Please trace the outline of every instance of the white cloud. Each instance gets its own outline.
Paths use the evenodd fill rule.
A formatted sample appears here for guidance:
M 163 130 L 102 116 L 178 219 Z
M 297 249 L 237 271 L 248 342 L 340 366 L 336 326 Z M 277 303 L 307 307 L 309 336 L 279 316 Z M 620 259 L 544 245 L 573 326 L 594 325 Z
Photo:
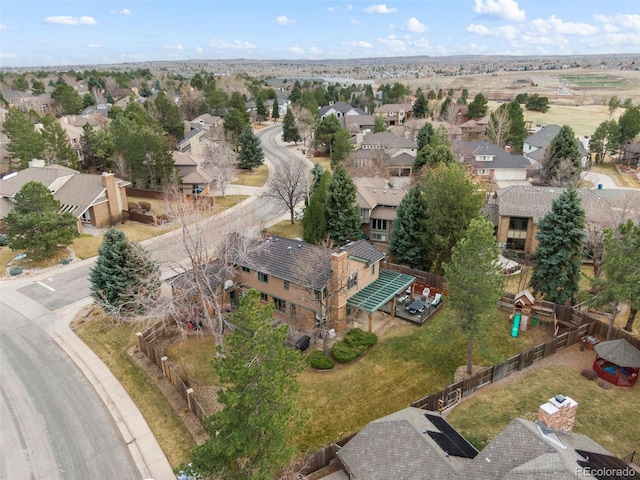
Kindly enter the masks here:
M 222 49 L 247 50 L 252 50 L 257 48 L 257 46 L 249 42 L 236 40 L 232 42 L 228 42 L 218 39 L 211 39 L 208 44 L 210 47 Z
M 181 44 L 177 44 L 175 45 L 164 45 L 164 49 L 176 51 L 183 51 L 183 47 Z
M 275 23 L 285 26 L 293 25 L 297 23 L 297 21 L 290 19 L 286 16 L 282 15 L 283 16 L 279 16 L 275 19 Z
M 91 48 L 101 48 L 102 46 L 102 44 L 98 43 L 92 43 L 88 44 L 88 47 Z
M 347 5 L 347 10 L 351 11 L 354 8 L 352 4 L 348 4 L 350 5 Z
M 406 29 L 411 32 L 425 32 L 427 29 L 425 25 L 420 22 L 414 17 L 413 17 L 406 21 Z
M 594 20 L 604 23 L 604 30 L 607 32 L 614 33 L 624 31 L 634 31 L 640 33 L 640 15 L 628 14 L 618 14 L 613 16 L 599 15 L 594 15 Z
M 356 19 L 352 19 L 351 18 L 350 23 L 354 25 L 361 26 L 364 24 Z
M 346 45 L 350 47 L 361 48 L 370 49 L 374 47 L 369 42 L 363 41 L 350 41 L 352 42 L 347 42 Z
M 197 52 L 195 53 L 201 54 L 203 52 L 203 48 L 198 46 L 197 46 L 193 49 Z
M 49 16 L 44 19 L 45 23 L 53 24 L 70 25 L 97 25 L 96 21 L 93 17 L 87 16 L 76 17 L 68 16 Z
M 471 24 L 467 26 L 466 31 L 472 33 L 485 36 L 487 35 L 491 35 L 491 30 L 485 26 L 484 25 L 476 24 Z
M 563 35 L 591 35 L 598 32 L 598 27 L 584 23 L 565 22 L 553 15 L 548 19 L 537 19 L 530 22 L 532 28 L 539 34 L 550 34 L 548 33 Z
M 322 54 L 322 50 L 316 47 L 312 47 L 311 46 L 310 51 L 313 55 L 318 55 Z
M 374 5 L 364 8 L 363 11 L 367 13 L 373 13 L 384 14 L 395 13 L 397 10 L 397 8 L 390 8 L 385 5 L 387 4 L 377 4 L 379 5 Z
M 425 49 L 430 48 L 430 44 L 428 40 L 424 38 L 419 39 L 412 42 L 412 45 L 420 49 Z
M 109 12 L 112 14 L 118 14 L 128 16 L 131 14 L 131 10 L 127 8 L 125 8 L 121 10 L 113 10 Z
M 405 41 L 393 34 L 392 34 L 385 37 L 381 37 L 377 38 L 377 41 L 382 44 L 387 46 L 392 51 L 401 52 L 406 50 L 406 45 Z
M 475 0 L 475 4 L 473 10 L 478 14 L 496 17 L 508 20 L 520 21 L 525 19 L 525 11 L 519 8 L 518 3 L 514 0 Z
M 304 51 L 301 47 L 295 46 L 288 48 L 288 51 L 296 55 L 304 55 Z
M 327 9 L 327 11 L 332 12 L 338 11 L 338 9 L 336 7 L 330 6 Z
M 17 58 L 17 55 L 12 53 L 0 53 L 0 58 Z

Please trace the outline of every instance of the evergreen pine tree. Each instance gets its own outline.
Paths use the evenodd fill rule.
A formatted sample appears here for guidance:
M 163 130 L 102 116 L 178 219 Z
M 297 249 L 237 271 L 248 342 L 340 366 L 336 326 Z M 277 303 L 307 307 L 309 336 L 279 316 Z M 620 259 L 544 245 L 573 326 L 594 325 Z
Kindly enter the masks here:
M 510 121 L 509 142 L 511 145 L 513 153 L 522 153 L 524 140 L 526 136 L 526 126 L 524 118 L 524 114 L 521 105 L 515 100 L 508 104 L 508 108 Z
M 332 169 L 336 165 L 344 160 L 354 149 L 354 145 L 351 141 L 351 137 L 348 131 L 344 129 L 340 129 L 334 136 L 330 156 Z
M 279 112 L 279 108 L 277 96 L 276 96 L 273 101 L 273 105 L 271 115 L 274 120 L 276 120 L 280 117 Z
M 264 104 L 262 97 L 259 95 L 257 95 L 255 100 L 256 112 L 256 119 L 258 123 L 262 123 L 267 117 L 267 110 Z
M 374 119 L 373 132 L 374 133 L 379 133 L 384 132 L 388 130 L 388 127 L 383 117 L 378 115 L 376 115 Z
M 317 244 L 326 237 L 327 231 L 326 197 L 328 185 L 331 180 L 331 173 L 326 170 L 322 176 L 310 199 L 309 204 L 305 210 L 302 221 L 303 233 L 303 238 L 307 243 Z
M 417 135 L 416 142 L 418 146 L 418 150 L 420 150 L 426 146 L 429 142 L 431 137 L 434 133 L 433 125 L 429 122 L 426 122 L 420 129 Z
M 416 118 L 421 119 L 426 117 L 428 112 L 428 106 L 427 101 L 423 93 L 421 91 L 417 97 L 414 103 L 413 108 L 413 113 Z
M 35 123 L 29 114 L 23 112 L 16 108 L 9 108 L 4 119 L 2 132 L 11 140 L 6 145 L 7 152 L 11 158 L 19 161 L 19 168 L 26 168 L 32 159 L 43 159 L 45 147 L 45 142 L 42 136 L 35 129 Z
M 542 164 L 542 169 L 541 174 L 543 182 L 548 183 L 563 183 L 567 182 L 571 183 L 579 174 L 582 168 L 581 161 L 581 156 L 578 141 L 572 128 L 567 125 L 563 125 L 550 143 L 546 150 Z
M 419 265 L 423 257 L 422 246 L 422 239 L 425 234 L 424 223 L 423 223 L 426 207 L 420 186 L 416 183 L 407 193 L 398 206 L 396 212 L 396 218 L 393 223 L 389 244 L 389 251 L 397 262 L 414 267 Z
M 16 250 L 25 249 L 29 251 L 29 256 L 35 258 L 44 258 L 51 255 L 55 251 L 65 247 L 71 243 L 77 232 L 77 218 L 69 212 L 60 213 L 60 203 L 43 183 L 35 181 L 31 181 L 24 184 L 20 191 L 15 194 L 12 210 L 5 216 L 4 220 L 9 227 L 8 236 L 10 248 Z
M 140 245 L 130 242 L 122 231 L 110 228 L 104 235 L 103 241 L 98 251 L 98 257 L 95 265 L 90 272 L 91 294 L 95 301 L 105 309 L 107 313 L 118 316 L 130 313 L 139 313 L 145 310 L 160 294 L 161 279 L 159 266 Z
M 502 268 L 499 258 L 500 252 L 493 232 L 494 228 L 491 222 L 483 218 L 476 218 L 471 221 L 464 235 L 454 247 L 452 252 L 451 263 L 445 266 L 445 273 L 449 289 L 449 302 L 456 314 L 456 322 L 467 340 L 467 374 L 472 375 L 473 342 L 487 330 L 487 322 L 496 319 L 496 305 L 503 293 L 503 285 Z
M 239 168 L 251 170 L 263 164 L 264 160 L 264 154 L 260 140 L 254 133 L 250 125 L 245 126 L 240 134 L 239 139 L 240 151 L 238 155 L 238 166 Z
M 585 213 L 581 206 L 581 201 L 577 190 L 572 186 L 562 192 L 560 196 L 553 201 L 551 211 L 539 220 L 537 227 L 536 239 L 538 243 L 537 249 L 533 256 L 533 270 L 532 279 L 530 284 L 534 292 L 543 294 L 545 300 L 555 303 L 564 304 L 578 293 L 581 271 L 584 232 L 585 226 Z
M 301 136 L 297 127 L 294 115 L 290 108 L 288 108 L 283 120 L 282 129 L 282 137 L 283 141 L 288 142 L 294 142 L 296 145 L 298 141 L 301 141 Z
M 356 201 L 357 188 L 346 168 L 341 162 L 336 167 L 332 179 L 328 186 L 326 199 L 327 227 L 331 239 L 338 245 L 344 245 L 347 241 L 357 239 L 361 233 L 361 219 L 360 212 L 357 206 Z
M 272 327 L 274 303 L 266 305 L 261 304 L 258 291 L 250 290 L 241 300 L 235 313 L 231 315 L 230 321 L 237 328 L 225 338 L 225 357 L 215 360 L 214 369 L 225 388 L 218 391 L 218 400 L 223 408 L 204 421 L 211 437 L 194 451 L 192 465 L 197 473 L 223 479 L 242 479 L 271 480 L 278 470 L 286 466 L 297 453 L 294 438 L 304 424 L 306 416 L 298 406 L 297 395 L 300 387 L 296 376 L 304 370 L 304 361 L 299 352 L 284 345 L 288 334 L 288 325 Z

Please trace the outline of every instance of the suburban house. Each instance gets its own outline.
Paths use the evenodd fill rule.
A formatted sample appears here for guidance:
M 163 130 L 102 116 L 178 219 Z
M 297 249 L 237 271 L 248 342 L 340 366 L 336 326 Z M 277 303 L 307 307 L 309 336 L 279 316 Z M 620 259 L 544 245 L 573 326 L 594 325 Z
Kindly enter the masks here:
M 365 178 L 354 178 L 357 189 L 356 201 L 361 212 L 363 233 L 380 251 L 387 251 L 392 226 L 396 216 L 396 209 L 408 191 L 402 188 L 391 188 L 387 179 L 379 178 Z
M 6 175 L 0 179 L 0 218 L 4 218 L 13 208 L 13 199 L 27 181 L 35 181 L 43 183 L 61 203 L 61 212 L 69 212 L 78 218 L 78 232 L 82 234 L 82 228 L 84 224 L 100 227 L 106 227 L 119 222 L 123 211 L 128 211 L 126 188 L 131 183 L 117 178 L 111 173 L 103 173 L 102 175 L 84 174 L 72 169 L 58 165 L 45 165 L 44 160 L 31 160 L 28 168 Z
M 497 204 L 497 214 L 498 220 L 496 237 L 498 242 L 507 248 L 529 254 L 533 253 L 537 248 L 536 233 L 536 226 L 540 218 L 551 212 L 552 202 L 565 190 L 561 188 L 524 186 L 515 185 L 498 190 L 493 196 Z M 611 223 L 613 212 L 609 202 L 595 190 L 585 189 L 578 189 L 582 207 L 585 211 L 585 224 L 590 225 L 600 225 L 605 226 Z
M 276 96 L 278 103 L 278 110 L 279 118 L 283 118 L 286 114 L 287 110 L 291 107 L 292 103 L 289 98 L 288 94 L 282 91 L 277 91 Z M 266 106 L 268 116 L 271 117 L 273 108 L 274 101 L 273 99 L 269 99 L 264 102 L 265 108 Z
M 371 132 L 373 129 L 375 122 L 375 115 L 368 115 L 350 115 L 346 117 L 346 128 L 352 135 L 360 133 Z
M 405 121 L 411 118 L 413 110 L 411 103 L 404 103 L 402 104 L 385 104 L 376 108 L 375 115 L 383 118 L 385 122 L 388 126 L 392 126 L 404 124 Z
M 207 130 L 200 127 L 195 127 L 186 133 L 184 138 L 176 145 L 176 150 L 182 153 L 193 154 L 191 155 L 201 156 L 205 154 L 206 147 L 206 143 L 202 144 L 207 141 Z
M 255 289 L 259 291 L 263 302 L 274 302 L 276 319 L 287 323 L 298 332 L 313 332 L 323 324 L 324 319 L 328 319 L 328 327 L 342 332 L 348 328 L 348 322 L 359 309 L 369 315 L 369 330 L 372 325 L 372 314 L 413 283 L 414 277 L 380 268 L 385 255 L 364 239 L 352 242 L 334 250 L 310 244 L 298 239 L 290 239 L 274 236 L 261 242 L 248 252 L 247 258 L 241 260 L 237 268 L 237 282 L 244 289 Z
M 477 179 L 481 180 L 494 182 L 507 181 L 527 181 L 528 171 L 530 164 L 528 160 L 522 155 L 512 154 L 493 144 L 485 141 L 475 141 L 471 142 L 454 142 L 453 149 L 457 156 L 459 161 L 471 167 Z
M 402 153 L 406 153 L 415 158 L 417 154 L 418 147 L 416 143 L 404 137 L 397 136 L 392 133 L 387 131 L 377 133 L 359 134 L 355 136 L 355 147 L 359 150 L 382 150 L 391 158 Z
M 328 116 L 333 115 L 337 117 L 341 124 L 342 128 L 346 129 L 348 124 L 347 117 L 361 115 L 366 115 L 365 111 L 359 108 L 355 108 L 343 101 L 339 101 L 330 105 L 321 107 L 318 112 L 318 118 L 323 121 Z
M 362 169 L 371 172 L 366 175 L 393 176 L 410 176 L 417 151 L 417 144 L 403 137 L 399 137 L 390 132 L 356 134 L 351 140 L 355 145 L 355 151 L 351 156 L 350 161 L 355 170 Z
M 180 179 L 180 190 L 185 193 L 190 194 L 206 194 L 212 189 L 214 181 L 212 169 L 208 169 L 203 166 L 205 159 L 196 155 L 174 151 L 172 157 Z
M 490 119 L 490 115 L 487 115 L 479 119 L 471 119 L 459 125 L 462 132 L 462 137 L 467 141 L 477 141 L 486 139 L 485 132 Z
M 557 395 L 539 407 L 537 421 L 515 418 L 481 451 L 477 450 L 438 413 L 409 407 L 371 422 L 336 452 L 342 472 L 331 478 L 349 480 L 389 480 L 406 479 L 417 480 L 492 479 L 499 480 L 516 479 L 529 480 L 552 479 L 609 478 L 634 479 L 638 473 L 623 461 L 613 455 L 587 436 L 573 432 L 578 403 L 569 397 Z M 593 476 L 593 472 L 604 469 L 620 472 L 615 476 Z
M 534 133 L 525 139 L 523 145 L 523 154 L 535 168 L 539 168 L 543 159 L 547 148 L 551 142 L 557 135 L 561 128 L 559 125 L 550 125 L 542 127 L 538 126 Z M 581 163 L 583 168 L 587 167 L 588 159 L 588 137 L 581 141 L 577 141 L 581 156 Z

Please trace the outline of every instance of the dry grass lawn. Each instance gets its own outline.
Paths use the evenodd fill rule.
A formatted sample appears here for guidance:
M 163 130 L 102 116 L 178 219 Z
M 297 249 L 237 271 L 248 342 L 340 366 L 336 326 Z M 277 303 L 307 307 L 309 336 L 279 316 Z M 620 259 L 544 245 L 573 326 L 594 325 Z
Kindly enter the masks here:
M 127 391 L 142 413 L 160 444 L 169 462 L 174 468 L 189 461 L 191 452 L 195 446 L 191 435 L 172 407 L 159 390 L 130 356 L 128 350 L 135 345 L 135 334 L 140 328 L 135 324 L 113 325 L 97 315 L 86 321 L 81 320 L 73 327 L 76 333 L 103 361 Z
M 244 171 L 242 170 L 237 173 L 235 181 L 231 183 L 238 185 L 242 185 L 258 187 L 262 187 L 266 183 L 268 176 L 269 171 L 267 165 L 262 165 L 252 171 Z
M 640 184 L 635 178 L 630 175 L 624 175 L 619 172 L 614 164 L 610 162 L 606 162 L 606 163 L 595 165 L 590 170 L 597 173 L 601 173 L 607 175 L 613 179 L 616 185 L 620 187 L 633 188 L 640 188 Z
M 289 220 L 285 220 L 278 223 L 268 228 L 268 232 L 274 235 L 287 238 L 303 238 L 303 233 L 302 222 L 300 221 L 292 225 Z
M 617 456 L 623 456 L 634 450 L 640 451 L 640 424 L 637 420 L 638 408 L 640 404 L 640 389 L 637 385 L 633 387 L 616 387 L 606 390 L 581 376 L 578 369 L 566 366 L 543 367 L 526 371 L 521 377 L 514 381 L 507 380 L 486 390 L 481 390 L 473 397 L 456 407 L 447 418 L 460 432 L 480 450 L 516 417 L 534 421 L 537 417 L 538 407 L 558 393 L 569 396 L 579 403 L 574 431 L 586 435 Z M 577 354 L 587 355 L 586 351 Z

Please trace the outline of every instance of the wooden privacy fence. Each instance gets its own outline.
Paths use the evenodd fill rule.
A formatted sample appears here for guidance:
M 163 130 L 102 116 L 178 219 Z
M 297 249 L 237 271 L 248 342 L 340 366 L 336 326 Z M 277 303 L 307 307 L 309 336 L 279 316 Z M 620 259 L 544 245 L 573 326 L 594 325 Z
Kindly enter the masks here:
M 188 386 L 176 371 L 170 364 L 167 356 L 161 354 L 152 344 L 152 343 L 164 329 L 163 323 L 159 322 L 136 334 L 138 341 L 138 346 L 140 350 L 162 370 L 164 376 L 168 378 L 181 395 L 187 404 L 190 411 L 194 413 L 202 423 L 207 415 L 202 407 L 195 398 L 193 389 Z
M 445 279 L 443 276 L 420 270 L 411 268 L 407 266 L 390 263 L 387 263 L 386 268 L 411 276 L 416 277 L 418 283 L 420 283 L 443 290 L 447 291 L 447 284 Z

